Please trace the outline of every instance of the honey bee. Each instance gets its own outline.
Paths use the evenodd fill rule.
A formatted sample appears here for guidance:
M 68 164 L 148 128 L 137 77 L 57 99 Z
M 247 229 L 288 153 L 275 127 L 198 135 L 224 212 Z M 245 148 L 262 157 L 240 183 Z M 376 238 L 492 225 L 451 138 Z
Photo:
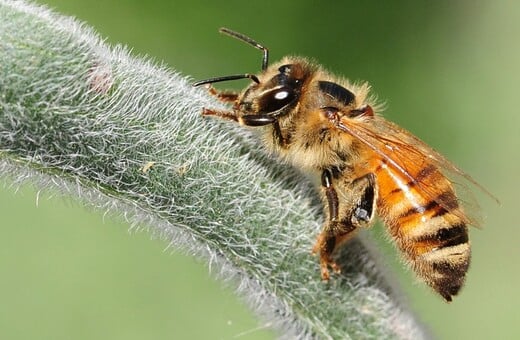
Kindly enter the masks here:
M 270 65 L 268 49 L 247 36 L 222 27 L 221 32 L 249 44 L 263 52 L 262 71 L 257 75 L 249 73 L 213 78 L 196 82 L 194 86 L 206 85 L 211 94 L 223 102 L 233 104 L 229 111 L 204 108 L 202 114 L 206 116 L 216 116 L 248 126 L 262 127 L 266 146 L 284 160 L 305 171 L 309 171 L 321 176 L 321 193 L 326 219 L 312 252 L 319 255 L 322 280 L 330 280 L 329 268 L 338 273 L 340 269 L 333 259 L 334 250 L 341 244 L 352 237 L 357 229 L 373 225 L 376 214 L 385 223 L 391 236 L 416 274 L 448 302 L 457 294 L 463 285 L 470 262 L 471 247 L 468 237 L 468 225 L 472 223 L 455 192 L 454 183 L 447 178 L 449 174 L 459 175 L 478 186 L 469 176 L 409 132 L 379 116 L 369 93 L 369 84 L 355 85 L 344 79 L 334 76 L 317 64 L 300 57 L 285 57 L 280 62 Z M 216 90 L 209 84 L 238 79 L 249 79 L 253 82 L 240 93 Z

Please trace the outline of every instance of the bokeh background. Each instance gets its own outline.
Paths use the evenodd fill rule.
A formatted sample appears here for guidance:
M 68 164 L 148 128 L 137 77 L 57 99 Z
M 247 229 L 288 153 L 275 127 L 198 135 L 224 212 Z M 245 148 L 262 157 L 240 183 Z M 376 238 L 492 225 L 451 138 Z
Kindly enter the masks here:
M 318 3 L 314 1 L 282 2 L 228 1 L 224 2 L 108 0 L 38 0 L 62 13 L 74 16 L 94 27 L 110 44 L 127 44 L 136 55 L 147 55 L 194 79 L 259 70 L 261 55 L 259 51 L 217 33 L 218 27 L 225 26 L 250 35 L 270 48 L 272 61 L 288 54 L 311 56 L 334 72 L 356 80 L 368 80 L 387 107 L 386 117 L 409 129 L 463 168 L 501 199 L 501 206 L 477 192 L 486 218 L 483 229 L 472 228 L 473 260 L 466 287 L 451 305 L 446 304 L 404 270 L 394 249 L 386 242 L 382 227 L 378 226 L 369 232 L 383 250 L 384 258 L 401 283 L 411 306 L 439 339 L 520 339 L 520 272 L 520 228 L 517 224 L 520 165 L 520 115 L 518 102 L 520 81 L 520 3 L 512 1 L 431 1 Z M 128 226 L 83 208 L 76 203 L 42 194 L 37 201 L 37 190 L 28 185 L 14 186 L 8 181 L 0 189 L 0 339 L 272 339 L 277 335 L 254 316 L 229 288 L 211 278 L 206 265 L 198 260 L 165 250 L 166 244 L 145 233 L 127 233 Z M 247 83 L 236 82 L 226 85 L 242 87 Z

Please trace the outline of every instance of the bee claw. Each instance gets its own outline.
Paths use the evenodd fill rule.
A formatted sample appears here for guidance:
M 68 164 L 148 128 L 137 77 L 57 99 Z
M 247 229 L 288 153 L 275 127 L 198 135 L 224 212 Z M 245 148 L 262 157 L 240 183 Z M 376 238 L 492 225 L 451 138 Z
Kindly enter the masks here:
M 330 274 L 328 268 L 326 266 L 321 268 L 321 275 L 322 281 L 329 281 L 330 277 Z
M 334 273 L 339 274 L 341 273 L 341 269 L 337 263 L 333 262 L 331 262 L 330 265 L 331 267 L 334 272 Z
M 330 280 L 330 276 L 329 265 L 335 275 L 336 274 L 340 274 L 341 272 L 341 268 L 334 262 L 323 261 L 320 266 L 321 268 L 321 277 L 323 281 L 328 281 Z

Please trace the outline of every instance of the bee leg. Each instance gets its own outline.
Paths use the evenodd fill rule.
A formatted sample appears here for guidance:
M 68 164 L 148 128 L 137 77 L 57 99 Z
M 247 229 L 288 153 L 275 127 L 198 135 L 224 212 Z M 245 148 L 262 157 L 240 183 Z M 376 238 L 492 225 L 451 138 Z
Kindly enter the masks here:
M 337 247 L 353 237 L 357 228 L 370 225 L 373 220 L 375 213 L 375 206 L 377 198 L 377 191 L 375 175 L 371 173 L 358 178 L 351 183 L 349 190 L 352 194 L 351 200 L 354 203 L 346 212 L 344 211 L 339 218 L 339 202 L 337 194 L 332 184 L 332 172 L 329 170 L 325 170 L 322 175 L 322 185 L 324 189 L 329 208 L 329 219 L 318 239 L 313 249 L 313 253 L 320 252 L 320 261 L 322 280 L 328 280 L 329 276 L 328 267 L 330 266 L 336 273 L 340 273 L 340 268 L 332 258 L 332 254 Z
M 203 116 L 216 116 L 224 119 L 231 120 L 237 122 L 239 121 L 238 117 L 234 112 L 230 111 L 225 111 L 203 108 L 202 113 Z
M 272 124 L 276 122 L 275 118 L 269 115 L 265 114 L 246 115 L 238 116 L 234 111 L 225 111 L 203 108 L 202 115 L 205 116 L 216 116 L 228 120 L 232 120 L 242 125 L 253 126 L 262 126 Z
M 286 149 L 287 147 L 288 142 L 286 138 L 283 136 L 280 126 L 277 120 L 273 124 L 273 132 L 274 136 L 278 143 L 282 148 L 282 149 Z
M 359 197 L 356 197 L 356 203 L 353 207 L 352 211 L 349 213 L 352 224 L 357 227 L 369 226 L 374 218 L 376 208 L 377 194 L 377 188 L 375 176 L 372 172 L 358 178 L 352 182 L 351 191 L 355 193 L 359 193 Z
M 338 218 L 339 221 L 334 222 L 330 228 L 335 238 L 335 242 L 333 250 L 354 236 L 354 232 L 360 227 L 366 227 L 371 225 L 374 219 L 376 209 L 377 193 L 377 188 L 375 176 L 373 173 L 369 173 L 356 179 L 349 185 L 349 190 L 352 194 L 353 205 Z
M 243 125 L 252 126 L 262 126 L 272 124 L 276 122 L 276 120 L 273 116 L 265 114 L 255 114 L 253 115 L 245 115 L 241 116 L 238 118 L 238 122 Z
M 315 244 L 312 250 L 313 254 L 319 253 L 320 258 L 320 262 L 321 278 L 325 281 L 329 281 L 330 275 L 328 267 L 330 266 L 337 274 L 340 270 L 339 268 L 333 260 L 331 255 L 332 255 L 336 242 L 336 238 L 332 232 L 326 227 L 329 225 L 326 225 L 323 232 L 319 235 Z
M 323 280 L 328 280 L 330 276 L 328 268 L 330 266 L 334 272 L 340 272 L 340 269 L 332 258 L 332 254 L 336 246 L 338 240 L 337 236 L 343 233 L 338 231 L 345 229 L 340 227 L 340 224 L 338 216 L 339 212 L 339 201 L 337 193 L 332 184 L 332 173 L 330 169 L 324 169 L 321 178 L 321 183 L 324 190 L 328 205 L 329 210 L 328 219 L 321 234 L 319 236 L 311 252 L 320 254 L 320 260 L 321 276 Z
M 206 87 L 210 95 L 214 96 L 215 97 L 220 101 L 225 103 L 229 103 L 236 102 L 238 98 L 239 94 L 237 92 L 231 91 L 219 91 L 209 84 Z
M 340 268 L 332 258 L 332 255 L 336 248 L 354 236 L 355 232 L 358 227 L 369 225 L 372 221 L 375 213 L 375 204 L 377 197 L 377 191 L 375 178 L 374 174 L 370 173 L 354 180 L 350 186 L 349 191 L 353 193 L 352 200 L 355 203 L 344 213 L 340 214 L 340 209 L 338 196 L 332 182 L 333 178 L 331 169 L 325 169 L 322 173 L 322 185 L 327 202 L 328 208 L 328 219 L 313 248 L 313 253 L 320 253 L 320 261 L 321 275 L 323 280 L 327 280 L 330 278 L 329 267 L 336 273 L 340 273 Z

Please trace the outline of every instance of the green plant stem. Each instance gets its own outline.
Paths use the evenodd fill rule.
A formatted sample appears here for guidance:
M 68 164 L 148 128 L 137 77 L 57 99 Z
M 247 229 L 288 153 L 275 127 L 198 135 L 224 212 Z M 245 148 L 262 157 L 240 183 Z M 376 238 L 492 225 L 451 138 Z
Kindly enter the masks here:
M 343 274 L 334 276 L 329 283 L 321 282 L 317 259 L 311 256 L 310 251 L 320 227 L 321 207 L 311 184 L 295 171 L 264 154 L 255 136 L 232 125 L 200 117 L 201 108 L 219 106 L 203 90 L 191 88 L 188 79 L 145 60 L 132 57 L 124 48 L 107 46 L 88 28 L 72 20 L 26 2 L 0 0 L 0 168 L 3 174 L 15 179 L 28 179 L 79 198 L 84 203 L 124 216 L 134 225 L 148 225 L 151 231 L 168 239 L 172 246 L 186 250 L 205 259 L 224 277 L 228 278 L 251 303 L 253 308 L 285 337 L 312 338 L 423 338 L 424 331 L 399 300 L 365 244 L 359 240 L 349 243 L 341 255 Z

